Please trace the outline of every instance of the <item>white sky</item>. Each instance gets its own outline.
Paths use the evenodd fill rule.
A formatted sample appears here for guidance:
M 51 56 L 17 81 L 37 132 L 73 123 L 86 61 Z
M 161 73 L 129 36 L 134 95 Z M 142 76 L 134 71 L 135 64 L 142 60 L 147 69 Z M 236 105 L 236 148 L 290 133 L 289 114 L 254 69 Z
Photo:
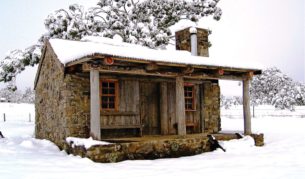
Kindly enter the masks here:
M 265 67 L 276 66 L 295 80 L 305 83 L 305 48 L 304 44 L 305 38 L 305 8 L 304 0 L 266 0 L 262 1 L 252 0 L 221 0 L 219 4 L 223 11 L 223 15 L 220 21 L 214 21 L 210 18 L 201 20 L 200 25 L 210 28 L 213 32 L 210 38 L 212 45 L 209 55 L 218 58 L 225 58 L 229 60 L 250 60 L 261 62 Z M 67 8 L 69 4 L 78 3 L 88 7 L 92 6 L 98 2 L 98 0 L 50 0 L 46 1 L 36 0 L 1 0 L 0 5 L 0 58 L 3 59 L 8 51 L 15 49 L 23 49 L 33 44 L 45 31 L 43 22 L 47 15 L 55 10 L 62 8 Z M 17 82 L 18 89 L 23 89 L 26 87 L 33 87 L 34 76 L 36 72 L 36 68 L 30 68 L 18 77 Z M 236 82 L 225 86 L 221 90 L 227 94 L 242 94 Z

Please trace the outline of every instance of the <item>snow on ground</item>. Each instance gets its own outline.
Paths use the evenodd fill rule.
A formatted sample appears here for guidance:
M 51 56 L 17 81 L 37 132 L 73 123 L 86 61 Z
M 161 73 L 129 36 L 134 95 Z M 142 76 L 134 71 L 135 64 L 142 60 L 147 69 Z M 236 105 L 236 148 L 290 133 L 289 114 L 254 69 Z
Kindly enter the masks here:
M 0 121 L 3 122 L 3 114 L 5 114 L 5 116 L 6 120 L 11 121 L 34 121 L 35 117 L 35 110 L 33 104 L 19 103 L 21 104 L 11 103 L 0 103 Z
M 275 107 L 270 105 L 261 105 L 259 106 L 255 106 L 254 109 L 254 113 L 255 117 L 290 117 L 305 118 L 305 106 L 296 106 L 294 111 L 290 111 L 287 109 L 283 110 L 279 109 L 275 109 Z M 228 109 L 222 108 L 221 111 L 221 115 L 230 118 L 242 118 L 243 114 L 242 113 L 243 108 L 242 105 L 233 105 Z M 253 106 L 251 106 L 251 113 L 253 116 Z
M 264 132 L 266 145 L 263 147 L 255 147 L 252 139 L 247 137 L 239 140 L 234 140 L 220 143 L 227 149 L 227 153 L 220 150 L 189 157 L 184 157 L 172 159 L 126 161 L 118 163 L 106 164 L 95 163 L 87 159 L 69 155 L 64 152 L 59 150 L 54 144 L 46 140 L 33 139 L 34 123 L 22 120 L 8 120 L 4 122 L 0 119 L 0 129 L 6 137 L 5 139 L 0 139 L 0 179 L 38 179 L 45 178 L 49 179 L 68 178 L 105 178 L 109 179 L 116 178 L 134 179 L 141 178 L 186 178 L 190 177 L 211 178 L 237 178 L 260 179 L 264 178 L 268 179 L 281 178 L 305 178 L 305 129 L 305 118 L 289 117 L 262 117 L 253 119 L 252 127 L 255 132 Z M 238 119 L 222 118 L 223 132 L 241 132 L 243 127 L 242 119 Z M 13 110 L 17 113 L 23 111 L 22 105 L 15 105 Z

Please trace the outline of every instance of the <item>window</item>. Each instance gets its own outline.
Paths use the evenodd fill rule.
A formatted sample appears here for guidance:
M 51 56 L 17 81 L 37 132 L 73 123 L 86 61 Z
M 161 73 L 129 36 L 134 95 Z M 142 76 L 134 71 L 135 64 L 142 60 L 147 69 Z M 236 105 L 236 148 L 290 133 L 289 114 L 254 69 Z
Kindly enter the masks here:
M 118 81 L 116 80 L 101 80 L 100 85 L 101 83 L 101 90 L 100 94 L 101 100 L 101 109 L 104 110 L 117 110 L 118 108 Z
M 194 94 L 194 85 L 190 84 L 185 84 L 184 87 L 185 104 L 185 110 L 188 111 L 195 110 L 194 97 L 195 99 Z

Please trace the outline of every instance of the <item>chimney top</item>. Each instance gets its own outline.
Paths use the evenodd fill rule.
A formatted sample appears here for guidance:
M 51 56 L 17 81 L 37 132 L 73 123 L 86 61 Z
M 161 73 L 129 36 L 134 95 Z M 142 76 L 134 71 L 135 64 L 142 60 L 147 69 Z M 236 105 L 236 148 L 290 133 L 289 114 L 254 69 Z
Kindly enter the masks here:
M 192 34 L 196 34 L 197 32 L 197 28 L 195 27 L 190 27 L 189 31 L 191 35 Z
M 200 56 L 207 57 L 209 56 L 209 52 L 208 49 L 210 45 L 208 38 L 209 33 L 210 33 L 208 29 L 206 29 L 195 27 L 190 27 L 183 29 L 178 31 L 177 30 L 175 34 L 176 40 L 176 49 L 179 50 L 186 50 L 190 52 L 194 55 Z M 193 49 L 191 46 L 193 41 Z

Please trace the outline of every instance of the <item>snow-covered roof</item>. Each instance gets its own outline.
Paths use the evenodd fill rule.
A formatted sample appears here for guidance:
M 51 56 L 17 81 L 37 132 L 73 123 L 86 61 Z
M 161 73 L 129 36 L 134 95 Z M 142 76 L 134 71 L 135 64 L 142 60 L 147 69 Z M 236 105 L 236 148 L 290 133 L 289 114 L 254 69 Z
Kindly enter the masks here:
M 176 50 L 160 50 L 152 49 L 139 45 L 131 44 L 117 41 L 112 39 L 100 37 L 91 37 L 93 36 L 84 38 L 80 41 L 65 40 L 59 39 L 50 39 L 49 41 L 52 47 L 58 58 L 62 64 L 67 65 L 68 63 L 77 61 L 85 57 L 91 56 L 98 54 L 102 55 L 133 59 L 142 60 L 142 61 L 161 62 L 175 64 L 195 65 L 200 66 L 220 67 L 227 68 L 232 68 L 252 70 L 259 70 L 262 68 L 260 66 L 249 62 L 249 61 L 241 63 L 242 62 L 237 62 L 227 59 L 217 59 L 208 57 L 192 56 L 190 52 L 186 51 Z

